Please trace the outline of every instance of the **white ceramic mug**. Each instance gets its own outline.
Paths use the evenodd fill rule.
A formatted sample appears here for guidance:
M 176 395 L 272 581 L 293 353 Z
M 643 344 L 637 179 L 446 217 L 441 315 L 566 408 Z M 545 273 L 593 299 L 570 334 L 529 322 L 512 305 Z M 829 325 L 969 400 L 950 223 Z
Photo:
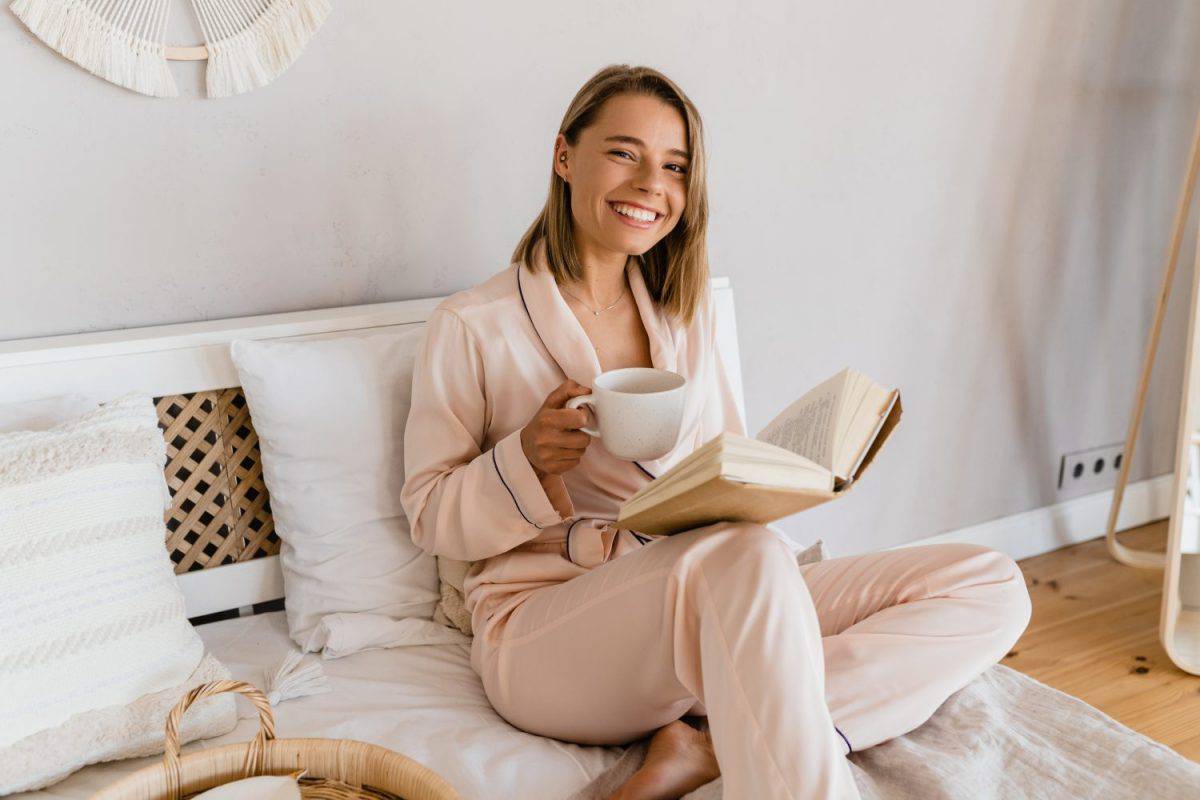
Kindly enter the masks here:
M 682 423 L 686 378 L 668 370 L 634 367 L 612 370 L 601 374 L 594 380 L 591 394 L 574 397 L 566 403 L 566 407 L 574 409 L 586 404 L 590 406 L 597 421 L 597 429 L 584 427 L 579 430 L 600 439 L 607 450 L 619 458 L 630 460 L 655 459 L 667 454 L 677 441 Z

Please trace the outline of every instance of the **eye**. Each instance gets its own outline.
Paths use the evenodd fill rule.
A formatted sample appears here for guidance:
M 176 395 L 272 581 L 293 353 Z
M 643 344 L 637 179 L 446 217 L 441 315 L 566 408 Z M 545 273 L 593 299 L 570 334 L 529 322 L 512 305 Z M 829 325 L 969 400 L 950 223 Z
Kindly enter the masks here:
M 632 158 L 632 154 L 627 151 L 623 150 L 610 150 L 609 153 L 612 154 L 630 156 L 628 157 Z
M 681 175 L 686 174 L 687 170 L 684 166 L 676 164 L 669 164 L 667 168 L 676 168 L 675 171 Z

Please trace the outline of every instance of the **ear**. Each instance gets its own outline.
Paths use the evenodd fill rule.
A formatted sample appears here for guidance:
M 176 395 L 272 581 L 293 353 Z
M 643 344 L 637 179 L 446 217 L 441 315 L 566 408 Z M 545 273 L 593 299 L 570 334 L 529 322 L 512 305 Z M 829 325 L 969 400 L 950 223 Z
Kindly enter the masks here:
M 570 182 L 570 173 L 569 166 L 571 162 L 571 155 L 569 151 L 569 146 L 564 135 L 560 133 L 556 138 L 554 145 L 552 167 L 556 174 L 566 182 Z M 563 156 L 567 157 L 564 162 Z

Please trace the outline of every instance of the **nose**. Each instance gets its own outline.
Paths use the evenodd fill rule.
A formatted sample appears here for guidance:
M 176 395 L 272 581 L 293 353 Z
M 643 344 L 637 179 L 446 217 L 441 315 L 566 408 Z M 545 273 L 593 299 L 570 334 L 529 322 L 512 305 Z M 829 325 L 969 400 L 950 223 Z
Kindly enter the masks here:
M 634 179 L 634 188 L 652 196 L 661 196 L 664 192 L 664 178 L 662 168 L 648 159 L 644 159 Z

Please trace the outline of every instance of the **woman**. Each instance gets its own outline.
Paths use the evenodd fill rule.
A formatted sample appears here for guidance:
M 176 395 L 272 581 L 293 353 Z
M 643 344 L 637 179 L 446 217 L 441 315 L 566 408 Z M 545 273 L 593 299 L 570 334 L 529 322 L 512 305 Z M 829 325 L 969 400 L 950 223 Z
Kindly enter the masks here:
M 403 502 L 416 543 L 430 553 L 472 562 L 464 587 L 474 629 L 472 662 L 497 713 L 525 731 L 579 743 L 616 745 L 654 733 L 646 763 L 617 793 L 618 798 L 675 798 L 722 774 L 727 798 L 857 798 L 846 755 L 917 728 L 951 694 L 1003 656 L 1026 626 L 1031 608 L 1021 572 L 1009 557 L 971 544 L 916 547 L 797 565 L 792 549 L 763 525 L 722 523 L 660 538 L 612 527 L 623 499 L 722 430 L 745 434 L 717 351 L 706 256 L 705 156 L 700 116 L 679 87 L 654 69 L 621 65 L 604 68 L 585 84 L 571 103 L 555 140 L 549 198 L 507 267 L 477 286 L 450 296 L 433 313 L 415 371 L 406 440 Z M 676 448 L 658 460 L 639 462 L 618 460 L 582 431 L 588 412 L 563 407 L 604 371 L 633 365 L 674 370 L 689 380 L 684 423 Z M 680 718 L 707 714 L 711 738 Z

